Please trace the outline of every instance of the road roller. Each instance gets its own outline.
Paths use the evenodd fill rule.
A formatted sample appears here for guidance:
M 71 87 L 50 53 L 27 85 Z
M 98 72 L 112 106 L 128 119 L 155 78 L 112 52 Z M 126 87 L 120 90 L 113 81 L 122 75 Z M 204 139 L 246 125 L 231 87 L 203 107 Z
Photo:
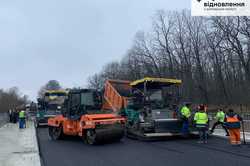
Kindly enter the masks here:
M 125 119 L 111 110 L 102 110 L 103 100 L 102 93 L 94 89 L 73 89 L 69 91 L 69 92 L 63 106 L 61 114 L 54 117 L 48 119 L 48 129 L 49 135 L 52 140 L 57 140 L 62 139 L 65 135 L 75 136 L 79 136 L 83 139 L 85 143 L 90 144 L 90 145 L 103 143 L 107 142 L 118 141 L 123 138 L 124 134 L 125 124 Z

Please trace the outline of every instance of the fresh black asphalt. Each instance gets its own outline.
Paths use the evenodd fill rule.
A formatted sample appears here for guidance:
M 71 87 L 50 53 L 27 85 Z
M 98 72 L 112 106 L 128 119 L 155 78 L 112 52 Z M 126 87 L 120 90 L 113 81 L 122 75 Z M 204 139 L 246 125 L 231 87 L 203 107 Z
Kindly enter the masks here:
M 181 139 L 174 139 L 162 141 L 146 142 L 139 141 L 126 138 L 119 142 L 108 144 L 91 146 L 84 144 L 80 138 L 68 138 L 58 141 L 51 141 L 48 136 L 47 128 L 40 128 L 37 132 L 39 141 L 42 165 L 45 166 L 250 166 L 250 145 L 243 145 L 240 147 L 234 147 L 230 146 L 227 140 L 219 138 L 211 137 L 207 145 L 198 144 L 196 139 L 191 139 L 187 140 Z

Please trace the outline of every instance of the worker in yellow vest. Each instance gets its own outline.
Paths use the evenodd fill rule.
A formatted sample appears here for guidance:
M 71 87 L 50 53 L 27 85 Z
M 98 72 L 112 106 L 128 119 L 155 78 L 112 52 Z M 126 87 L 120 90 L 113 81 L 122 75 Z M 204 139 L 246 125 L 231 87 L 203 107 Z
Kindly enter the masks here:
M 199 108 L 198 112 L 195 113 L 194 119 L 197 130 L 198 128 L 199 134 L 200 139 L 198 143 L 205 143 L 206 145 L 207 141 L 208 133 L 207 134 L 208 128 L 208 116 L 206 112 L 205 111 L 205 107 L 204 105 L 200 105 Z
M 25 111 L 23 110 L 22 109 L 19 113 L 19 128 L 22 129 L 24 128 L 26 123 L 25 120 Z
M 215 117 L 216 121 L 213 125 L 212 129 L 210 131 L 211 135 L 213 133 L 215 128 L 217 127 L 215 126 L 221 125 L 225 132 L 226 132 L 226 136 L 229 136 L 229 133 L 224 124 L 225 114 L 224 112 L 221 108 L 219 109 L 218 110 Z
M 181 133 L 182 131 L 183 136 L 187 136 L 189 133 L 189 119 L 191 115 L 190 106 L 191 108 L 191 103 L 189 103 L 187 102 L 181 109 L 181 117 L 182 121 L 183 125 L 182 123 L 182 128 Z

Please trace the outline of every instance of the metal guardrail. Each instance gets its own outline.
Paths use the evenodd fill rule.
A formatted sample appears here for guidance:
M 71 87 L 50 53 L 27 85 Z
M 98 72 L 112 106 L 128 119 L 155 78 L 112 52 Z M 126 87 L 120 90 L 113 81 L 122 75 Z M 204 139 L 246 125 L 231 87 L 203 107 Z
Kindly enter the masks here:
M 244 113 L 246 114 L 242 114 L 244 115 L 242 116 L 244 120 L 250 120 L 250 113 Z
M 244 127 L 246 132 L 250 132 L 250 120 L 244 120 Z

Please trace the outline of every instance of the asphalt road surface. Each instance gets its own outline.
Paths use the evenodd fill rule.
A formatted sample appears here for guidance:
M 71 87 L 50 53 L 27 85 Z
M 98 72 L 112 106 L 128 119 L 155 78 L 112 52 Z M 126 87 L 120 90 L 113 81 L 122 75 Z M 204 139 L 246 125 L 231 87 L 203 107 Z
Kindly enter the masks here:
M 206 145 L 201 145 L 197 143 L 197 140 L 193 139 L 188 140 L 178 139 L 164 141 L 144 142 L 125 138 L 120 142 L 110 144 L 98 145 L 93 146 L 84 144 L 82 140 L 77 138 L 68 138 L 64 140 L 56 141 L 51 141 L 48 137 L 47 128 L 41 128 L 37 130 L 39 140 L 42 165 L 45 166 L 250 166 L 250 146 L 246 145 L 239 147 L 232 147 L 229 145 L 227 140 L 213 137 L 209 139 L 209 143 Z

